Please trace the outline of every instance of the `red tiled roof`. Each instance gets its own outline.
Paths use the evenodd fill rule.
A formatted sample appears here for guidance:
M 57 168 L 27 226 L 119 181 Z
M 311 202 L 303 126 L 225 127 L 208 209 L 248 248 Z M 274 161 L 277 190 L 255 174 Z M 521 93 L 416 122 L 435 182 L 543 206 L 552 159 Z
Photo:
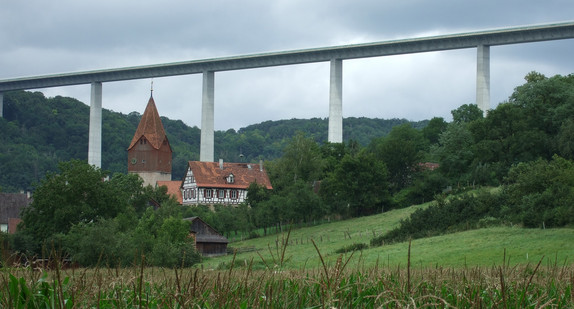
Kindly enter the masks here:
M 180 189 L 182 182 L 180 181 L 157 181 L 157 185 L 158 187 L 162 186 L 166 186 L 167 188 L 167 194 L 175 196 L 179 204 L 183 204 L 183 199 L 182 194 Z
M 159 149 L 164 141 L 167 137 L 153 98 L 154 97 L 150 97 L 149 101 L 132 140 L 128 149 L 129 150 L 135 145 L 142 136 L 146 136 L 145 137 L 155 149 Z
M 251 183 L 255 182 L 266 187 L 268 189 L 272 189 L 272 186 L 265 170 L 260 170 L 259 164 L 245 163 L 223 163 L 223 169 L 221 169 L 218 162 L 211 162 L 189 161 L 188 165 L 191 169 L 198 187 L 227 188 L 236 188 L 247 189 Z M 234 183 L 227 183 L 226 179 L 230 174 L 234 174 Z

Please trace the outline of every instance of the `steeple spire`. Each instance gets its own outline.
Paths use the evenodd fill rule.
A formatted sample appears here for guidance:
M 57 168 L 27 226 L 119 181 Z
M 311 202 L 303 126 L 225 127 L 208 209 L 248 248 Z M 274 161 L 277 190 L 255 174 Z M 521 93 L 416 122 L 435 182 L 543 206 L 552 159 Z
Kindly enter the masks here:
M 160 117 L 155 104 L 153 97 L 150 97 L 146 108 L 138 126 L 134 136 L 128 148 L 128 150 L 132 148 L 138 141 L 141 137 L 145 137 L 151 144 L 155 149 L 159 149 L 164 141 L 167 137 Z

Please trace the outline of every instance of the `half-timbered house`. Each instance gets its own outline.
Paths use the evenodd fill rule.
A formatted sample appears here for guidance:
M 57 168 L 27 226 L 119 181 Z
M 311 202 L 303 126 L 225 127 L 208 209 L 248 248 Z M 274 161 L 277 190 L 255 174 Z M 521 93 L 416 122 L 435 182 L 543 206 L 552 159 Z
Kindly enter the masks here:
M 218 162 L 189 161 L 186 173 L 180 187 L 183 205 L 193 205 L 202 204 L 213 205 L 217 204 L 236 205 L 244 202 L 247 196 L 247 190 L 251 183 L 256 183 L 268 189 L 272 189 L 270 181 L 262 163 L 257 164 L 247 163 L 225 163 L 221 160 Z

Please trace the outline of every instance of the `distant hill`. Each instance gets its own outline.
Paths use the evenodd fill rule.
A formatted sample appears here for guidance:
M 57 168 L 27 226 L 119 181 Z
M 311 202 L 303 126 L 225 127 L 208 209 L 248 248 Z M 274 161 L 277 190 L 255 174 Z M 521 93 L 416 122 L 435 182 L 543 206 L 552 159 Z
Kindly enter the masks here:
M 15 91 L 4 94 L 4 118 L 0 118 L 0 187 L 3 192 L 16 192 L 22 190 L 33 190 L 34 184 L 42 179 L 48 171 L 56 171 L 58 162 L 74 158 L 87 160 L 89 120 L 89 106 L 73 98 L 58 96 L 49 99 L 39 92 Z M 300 130 L 320 143 L 327 141 L 328 127 L 328 119 L 313 118 L 267 121 L 236 130 L 215 131 L 215 156 L 229 162 L 271 160 L 280 157 L 288 140 Z M 127 148 L 141 117 L 139 112 L 124 114 L 104 109 L 102 115 L 103 122 L 102 131 L 102 168 L 111 172 L 127 173 Z M 173 150 L 173 179 L 180 179 L 183 175 L 186 161 L 199 159 L 200 137 L 200 130 L 197 126 L 191 127 L 180 121 L 161 117 Z M 344 141 L 354 140 L 365 147 L 373 138 L 387 135 L 393 126 L 409 122 L 404 119 L 374 119 L 362 118 L 345 118 L 343 122 Z M 429 121 L 412 122 L 414 128 L 423 128 Z

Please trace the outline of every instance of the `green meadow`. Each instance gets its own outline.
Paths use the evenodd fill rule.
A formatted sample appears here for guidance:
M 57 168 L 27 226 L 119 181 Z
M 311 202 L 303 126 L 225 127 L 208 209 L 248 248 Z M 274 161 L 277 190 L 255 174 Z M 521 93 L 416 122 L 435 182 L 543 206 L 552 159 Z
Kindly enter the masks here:
M 488 266 L 507 264 L 519 265 L 536 264 L 543 258 L 545 264 L 571 264 L 574 260 L 574 229 L 569 228 L 551 229 L 528 229 L 516 226 L 493 227 L 413 240 L 411 244 L 411 264 L 418 267 L 441 266 L 445 267 Z M 346 246 L 359 243 L 368 245 L 374 236 L 384 233 L 397 226 L 401 220 L 417 209 L 429 205 L 424 204 L 402 209 L 394 210 L 381 214 L 301 228 L 285 229 L 283 233 L 241 241 L 236 241 L 229 244 L 230 250 L 237 253 L 221 257 L 205 259 L 201 266 L 205 269 L 220 269 L 228 267 L 233 259 L 236 266 L 252 264 L 257 268 L 305 269 L 321 267 L 320 253 L 325 262 L 334 263 L 341 255 L 335 251 Z M 354 252 L 348 264 L 363 267 L 386 266 L 391 267 L 406 266 L 409 247 L 408 242 L 385 245 Z M 347 259 L 351 253 L 347 253 L 342 256 Z
M 367 217 L 287 230 L 279 234 L 229 243 L 235 254 L 207 259 L 192 268 L 163 268 L 143 266 L 145 257 L 136 258 L 131 267 L 63 269 L 57 263 L 52 269 L 16 268 L 0 268 L 0 308 L 365 308 L 571 308 L 574 304 L 574 264 L 570 261 L 574 255 L 574 229 L 527 229 L 520 227 L 496 227 L 472 230 L 360 250 L 353 253 L 335 253 L 338 249 L 358 243 L 368 244 L 372 238 L 397 226 L 402 219 L 425 204 Z

